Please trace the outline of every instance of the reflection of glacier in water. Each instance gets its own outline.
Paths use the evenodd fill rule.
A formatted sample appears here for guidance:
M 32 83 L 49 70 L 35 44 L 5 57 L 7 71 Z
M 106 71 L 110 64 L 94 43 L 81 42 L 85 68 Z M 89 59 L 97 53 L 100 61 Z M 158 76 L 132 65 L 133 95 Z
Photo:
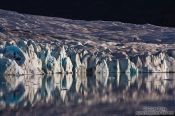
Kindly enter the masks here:
M 13 108 L 31 107 L 41 103 L 49 103 L 61 105 L 62 104 L 71 104 L 69 103 L 78 104 L 84 103 L 90 105 L 96 102 L 117 102 L 121 95 L 124 95 L 126 99 L 134 100 L 135 99 L 139 100 L 140 99 L 144 100 L 145 99 L 162 99 L 162 97 L 166 97 L 171 98 L 175 100 L 173 97 L 175 94 L 175 81 L 172 74 L 160 73 L 145 74 L 132 76 L 124 73 L 114 75 L 112 74 L 106 75 L 102 75 L 97 73 L 93 78 L 93 76 L 87 77 L 85 73 L 81 73 L 73 75 L 71 74 L 49 75 L 45 76 L 41 75 L 29 76 L 31 75 L 26 75 L 18 77 L 13 76 L 9 76 L 1 77 L 0 90 L 0 109 Z

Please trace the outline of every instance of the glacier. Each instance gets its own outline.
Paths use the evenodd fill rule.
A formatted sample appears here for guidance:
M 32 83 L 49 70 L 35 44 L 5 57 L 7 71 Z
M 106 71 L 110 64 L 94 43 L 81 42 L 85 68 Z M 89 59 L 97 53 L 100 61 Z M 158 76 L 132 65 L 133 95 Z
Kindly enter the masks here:
M 41 44 L 36 42 L 32 40 L 20 40 L 16 42 L 6 42 L 1 45 L 1 55 L 0 59 L 1 67 L 1 74 L 10 75 L 22 75 L 29 74 L 33 75 L 40 74 L 64 74 L 81 72 L 82 69 L 89 74 L 100 74 L 109 75 L 109 73 L 127 73 L 131 74 L 144 73 L 153 73 L 157 72 L 166 73 L 170 73 L 175 72 L 175 60 L 173 54 L 174 51 L 169 49 L 169 50 L 162 52 L 158 52 L 153 54 L 143 55 L 139 55 L 130 57 L 120 58 L 114 58 L 112 55 L 106 54 L 102 51 L 101 52 L 91 53 L 91 51 L 87 51 L 83 49 L 79 49 L 70 47 L 72 45 L 63 45 L 59 46 L 46 43 Z

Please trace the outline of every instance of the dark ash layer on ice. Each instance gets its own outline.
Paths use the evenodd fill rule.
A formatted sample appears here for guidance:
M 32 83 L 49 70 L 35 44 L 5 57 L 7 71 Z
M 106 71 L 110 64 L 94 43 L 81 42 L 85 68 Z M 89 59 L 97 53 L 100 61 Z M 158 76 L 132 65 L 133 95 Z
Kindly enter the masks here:
M 104 50 L 99 52 L 98 50 L 92 52 L 83 48 L 83 46 L 80 42 L 76 42 L 71 44 L 53 43 L 54 44 L 42 43 L 38 43 L 31 40 L 26 41 L 24 40 L 20 40 L 16 42 L 15 41 L 7 42 L 1 42 L 0 47 L 0 73 L 6 75 L 12 75 L 35 74 L 45 74 L 68 73 L 79 73 L 84 72 L 84 73 L 88 72 L 90 74 L 100 74 L 108 76 L 110 72 L 111 73 L 128 73 L 132 74 L 152 72 L 175 72 L 175 52 L 172 48 L 163 52 L 159 52 L 152 54 L 147 54 L 134 56 L 130 57 L 126 55 L 125 57 L 121 58 L 117 58 L 112 55 L 111 51 L 107 48 Z

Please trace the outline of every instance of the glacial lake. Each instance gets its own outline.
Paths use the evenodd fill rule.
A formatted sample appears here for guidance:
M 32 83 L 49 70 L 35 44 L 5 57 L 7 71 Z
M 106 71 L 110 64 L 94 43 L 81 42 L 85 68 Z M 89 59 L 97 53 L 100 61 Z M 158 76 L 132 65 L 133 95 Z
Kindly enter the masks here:
M 117 74 L 109 74 L 109 78 L 101 74 L 86 76 L 87 75 L 82 73 L 80 74 L 67 74 L 45 75 L 41 75 L 5 76 L 0 76 L 0 115 L 32 115 L 30 114 L 37 115 L 91 115 L 126 115 L 135 114 L 139 111 L 152 110 L 156 110 L 175 111 L 175 73 L 145 73 L 137 75 L 123 74 L 125 73 Z

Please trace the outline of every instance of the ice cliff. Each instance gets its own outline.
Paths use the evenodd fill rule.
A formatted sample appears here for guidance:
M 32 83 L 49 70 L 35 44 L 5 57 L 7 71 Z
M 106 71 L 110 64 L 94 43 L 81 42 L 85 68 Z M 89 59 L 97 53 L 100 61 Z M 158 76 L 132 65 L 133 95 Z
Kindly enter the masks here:
M 138 72 L 142 73 L 153 72 L 175 72 L 175 63 L 174 50 L 172 49 L 162 52 L 158 52 L 154 54 L 150 54 L 138 55 L 130 57 L 128 56 L 124 58 L 116 58 L 109 54 L 105 54 L 105 51 L 97 52 L 93 53 L 89 51 L 75 47 L 71 47 L 71 45 L 57 45 L 53 45 L 46 43 L 38 43 L 32 40 L 18 40 L 20 41 L 5 42 L 1 43 L 0 47 L 0 55 L 1 53 L 0 62 L 0 74 L 11 75 L 36 74 L 40 74 L 73 73 L 81 73 L 81 71 L 87 72 L 90 74 L 99 74 L 108 76 L 110 72 L 111 73 L 124 73 L 137 74 Z

